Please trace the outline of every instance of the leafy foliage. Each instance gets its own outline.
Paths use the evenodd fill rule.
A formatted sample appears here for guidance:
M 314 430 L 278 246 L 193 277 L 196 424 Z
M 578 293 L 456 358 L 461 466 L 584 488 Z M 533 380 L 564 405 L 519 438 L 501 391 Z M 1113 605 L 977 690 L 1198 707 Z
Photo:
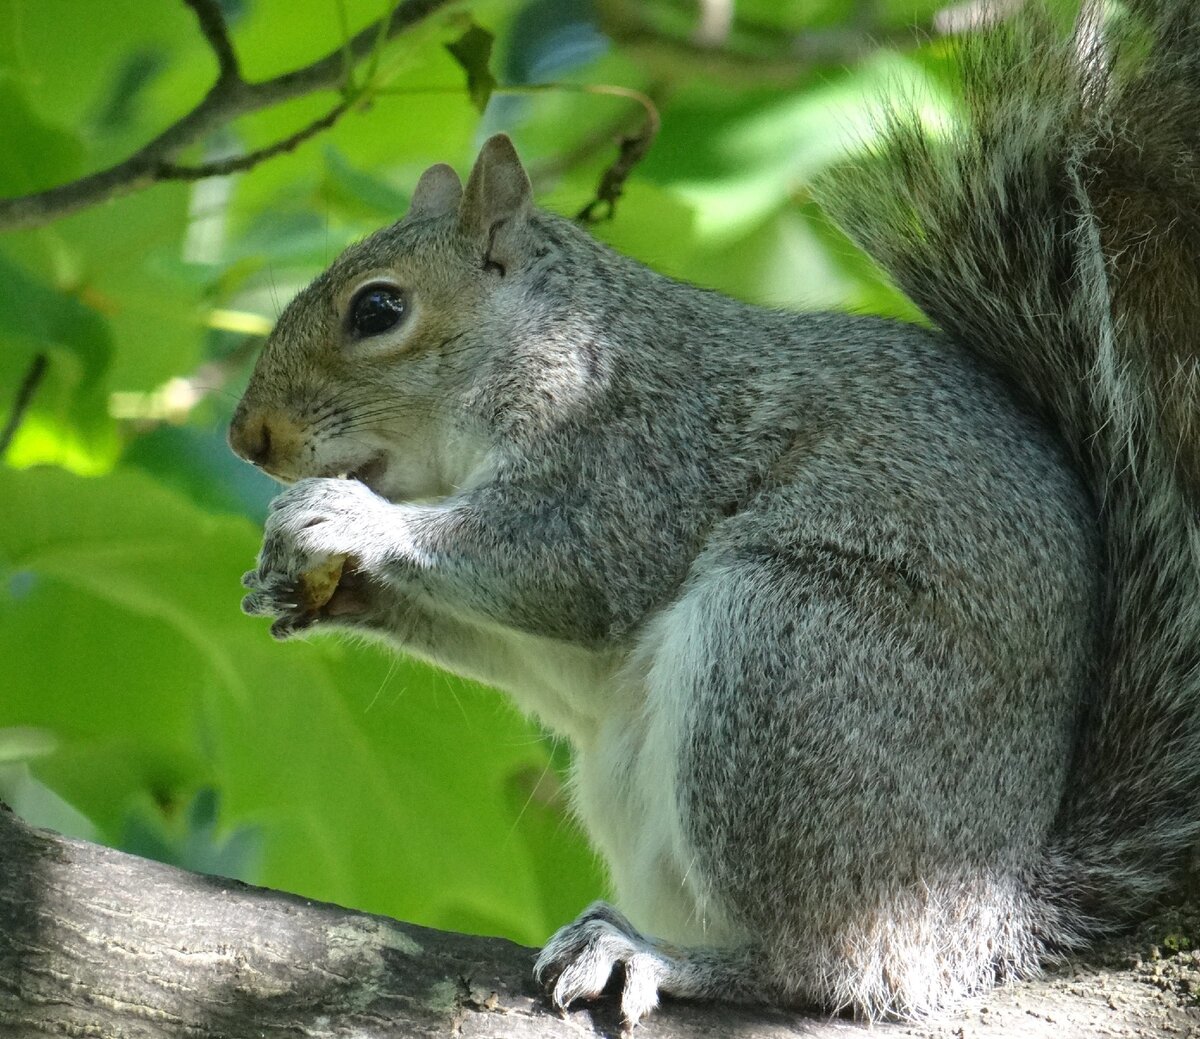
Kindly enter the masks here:
M 467 90 L 472 102 L 482 115 L 485 110 L 497 83 L 489 66 L 494 39 L 492 34 L 473 23 L 460 38 L 446 46 L 449 53 L 462 65 L 467 77 Z
M 326 640 L 280 646 L 238 611 L 240 574 L 252 564 L 271 483 L 230 457 L 222 435 L 255 345 L 283 302 L 347 243 L 401 214 L 420 170 L 438 160 L 467 167 L 482 136 L 502 128 L 516 137 L 544 205 L 575 213 L 590 199 L 618 134 L 636 128 L 643 113 L 627 100 L 564 90 L 519 90 L 544 80 L 628 86 L 652 95 L 663 117 L 660 138 L 626 185 L 614 219 L 595 228 L 606 241 L 666 272 L 764 304 L 842 306 L 911 317 L 911 311 L 811 203 L 804 184 L 870 138 L 867 106 L 885 88 L 923 92 L 937 110 L 937 52 L 905 27 L 927 23 L 935 5 L 919 0 L 886 0 L 870 32 L 895 37 L 899 50 L 803 61 L 789 42 L 854 32 L 849 0 L 744 0 L 728 35 L 708 52 L 694 44 L 695 5 L 485 0 L 432 17 L 374 53 L 352 73 L 356 108 L 320 137 L 236 177 L 159 184 L 0 241 L 0 420 L 17 406 L 18 388 L 38 357 L 45 364 L 0 466 L 0 794 L 33 819 L 165 859 L 425 923 L 537 941 L 602 890 L 601 873 L 563 807 L 563 753 L 496 695 L 372 648 Z M 122 160 L 199 103 L 217 68 L 187 6 L 159 0 L 118 0 L 102 5 L 0 0 L 0 197 L 38 191 Z M 244 75 L 261 80 L 315 59 L 381 14 L 380 0 L 222 0 Z M 328 90 L 242 117 L 181 157 L 194 163 L 254 149 L 286 136 L 330 107 Z

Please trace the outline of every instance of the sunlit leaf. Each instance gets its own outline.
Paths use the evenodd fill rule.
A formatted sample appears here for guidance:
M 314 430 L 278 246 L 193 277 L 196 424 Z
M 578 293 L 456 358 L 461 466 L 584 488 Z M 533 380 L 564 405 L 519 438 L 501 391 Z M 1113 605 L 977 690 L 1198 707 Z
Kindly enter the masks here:
M 330 640 L 282 645 L 272 642 L 261 622 L 241 616 L 239 576 L 254 559 L 259 533 L 246 519 L 209 514 L 145 476 L 119 471 L 103 480 L 83 480 L 55 470 L 0 471 L 0 500 L 6 501 L 6 523 L 0 530 L 0 658 L 8 661 L 0 725 L 35 727 L 52 735 L 59 748 L 34 762 L 36 773 L 118 840 L 128 834 L 131 806 L 153 804 L 183 807 L 205 786 L 220 793 L 222 833 L 252 825 L 261 836 L 261 882 L 316 897 L 445 927 L 461 926 L 461 912 L 529 942 L 540 940 L 598 888 L 594 868 L 555 891 L 540 873 L 511 791 L 520 778 L 549 768 L 548 746 L 494 694 L 379 652 Z M 544 832 L 548 841 L 571 839 L 555 821 Z
M 408 208 L 409 196 L 383 179 L 352 165 L 342 152 L 333 146 L 325 148 L 325 176 L 320 187 L 320 197 L 328 204 L 388 222 L 399 219 Z
M 11 465 L 58 464 L 87 474 L 105 470 L 116 457 L 115 431 L 107 412 L 106 376 L 114 348 L 105 318 L 71 294 L 60 291 L 0 256 L 0 386 L 5 387 L 0 404 L 10 418 L 18 404 L 18 392 L 27 392 L 15 436 L 5 457 Z M 41 371 L 35 382 L 29 377 Z

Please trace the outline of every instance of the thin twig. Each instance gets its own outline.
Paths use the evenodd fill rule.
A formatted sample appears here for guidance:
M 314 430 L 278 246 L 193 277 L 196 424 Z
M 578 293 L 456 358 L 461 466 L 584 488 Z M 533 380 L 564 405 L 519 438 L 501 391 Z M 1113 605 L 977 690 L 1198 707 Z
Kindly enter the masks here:
M 499 85 L 492 88 L 491 93 L 501 95 L 524 95 L 559 92 L 582 93 L 623 98 L 637 102 L 645 111 L 645 118 L 639 132 L 621 136 L 618 141 L 619 153 L 617 158 L 603 173 L 595 198 L 576 215 L 579 222 L 597 222 L 611 217 L 626 180 L 648 151 L 661 128 L 661 117 L 655 102 L 647 93 L 632 88 L 610 84 L 584 84 L 563 82 L 533 84 Z M 458 88 L 433 87 L 421 88 L 380 89 L 374 92 L 376 96 L 415 96 L 444 93 Z
M 536 188 L 543 184 L 555 181 L 565 173 L 591 160 L 631 131 L 632 113 L 624 112 L 606 123 L 596 127 L 568 149 L 560 150 L 529 167 L 528 173 Z
M 627 98 L 641 105 L 645 113 L 643 124 L 637 133 L 623 135 L 618 142 L 618 156 L 602 175 L 595 198 L 580 210 L 576 217 L 579 222 L 590 223 L 611 218 L 626 181 L 636 166 L 646 155 L 661 129 L 661 116 L 655 103 L 648 94 L 627 88 L 607 85 L 593 84 L 584 86 L 585 92 Z
M 635 167 L 643 159 L 657 135 L 660 126 L 656 110 L 652 116 L 648 116 L 639 132 L 621 137 L 618 143 L 618 157 L 603 173 L 595 197 L 576 214 L 576 220 L 582 223 L 594 223 L 613 217 L 616 203 L 622 194 L 625 183 Z
M 35 355 L 20 384 L 7 420 L 0 437 L 0 458 L 6 453 L 18 430 L 37 390 L 48 368 L 48 358 L 46 352 L 40 352 Z
M 219 70 L 219 79 L 241 79 L 238 60 L 230 39 L 227 25 L 218 0 L 182 0 L 186 5 L 192 9 L 199 23 L 200 28 L 216 57 Z
M 347 59 L 356 64 L 374 52 L 380 41 L 394 38 L 456 0 L 403 0 L 393 10 L 314 62 L 265 81 L 249 83 L 235 75 L 223 75 L 193 109 L 128 158 L 108 168 L 63 185 L 21 197 L 0 200 L 0 230 L 34 227 L 90 206 L 133 192 L 163 179 L 162 173 L 170 171 L 179 152 L 237 118 L 320 90 L 344 88 Z M 188 0 L 198 15 L 208 0 Z M 260 150 L 260 159 L 276 153 L 274 144 Z M 200 23 L 207 36 L 211 21 Z M 343 113 L 322 117 L 335 119 Z M 286 146 L 290 139 L 278 143 Z
M 347 64 L 355 65 L 370 55 L 382 44 L 402 34 L 438 10 L 458 0 L 403 0 L 385 15 L 361 30 L 345 44 L 341 44 L 315 62 L 261 83 L 248 85 L 250 90 L 260 102 L 247 111 L 256 111 L 268 105 L 302 96 L 320 89 L 338 87 L 343 83 Z
M 648 152 L 661 127 L 661 116 L 655 103 L 647 93 L 624 86 L 605 84 L 545 83 L 494 88 L 496 93 L 522 94 L 565 91 L 617 97 L 634 101 L 642 107 L 646 116 L 638 132 L 621 136 L 618 142 L 619 156 L 603 173 L 594 199 L 579 211 L 575 219 L 587 224 L 611 218 L 626 181 L 636 166 Z
M 197 180 L 215 176 L 224 176 L 247 170 L 268 159 L 293 150 L 300 144 L 334 125 L 337 121 L 352 106 L 350 101 L 340 102 L 327 113 L 286 138 L 254 151 L 194 166 L 165 163 L 156 168 L 155 180 Z

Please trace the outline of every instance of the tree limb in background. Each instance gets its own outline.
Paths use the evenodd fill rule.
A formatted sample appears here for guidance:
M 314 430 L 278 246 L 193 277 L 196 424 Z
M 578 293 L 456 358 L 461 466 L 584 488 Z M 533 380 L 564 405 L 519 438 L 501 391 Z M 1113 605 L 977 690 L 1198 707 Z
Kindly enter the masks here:
M 703 68 L 707 74 L 737 84 L 785 86 L 800 81 L 819 65 L 851 65 L 883 47 L 909 47 L 919 45 L 945 30 L 937 20 L 897 26 L 883 22 L 877 0 L 859 0 L 845 24 L 788 34 L 775 25 L 759 24 L 743 16 L 729 26 L 705 26 L 703 18 L 690 38 L 664 32 L 632 0 L 602 0 L 597 5 L 604 32 L 616 42 L 647 55 L 649 61 Z
M 365 58 L 377 62 L 380 47 L 455 0 L 398 0 L 390 14 L 374 22 L 316 61 L 265 81 L 246 82 L 218 0 L 182 0 L 193 12 L 218 65 L 218 79 L 193 109 L 128 158 L 108 168 L 51 189 L 0 201 L 0 231 L 33 227 L 161 182 L 199 179 L 244 171 L 327 130 L 371 90 L 352 83 L 352 72 Z M 606 30 L 614 40 L 694 62 L 700 58 L 709 73 L 733 74 L 757 83 L 796 79 L 814 64 L 853 62 L 881 44 L 914 43 L 930 36 L 933 26 L 916 26 L 897 30 L 879 25 L 875 0 L 862 0 L 851 25 L 781 38 L 777 30 L 740 21 L 737 28 L 750 45 L 744 54 L 730 40 L 729 6 L 723 2 L 707 5 L 721 15 L 719 29 L 686 39 L 662 35 L 630 3 L 611 1 L 601 7 Z M 610 217 L 627 179 L 647 152 L 659 129 L 658 110 L 646 95 L 628 88 L 600 85 L 554 84 L 498 88 L 486 67 L 490 46 L 478 59 L 457 53 L 450 47 L 466 69 L 472 94 L 481 105 L 494 88 L 506 92 L 530 92 L 540 89 L 570 89 L 624 96 L 640 102 L 648 113 L 640 129 L 619 139 L 617 159 L 605 170 L 595 197 L 576 217 L 585 223 Z M 176 163 L 177 154 L 240 117 L 322 90 L 339 90 L 342 98 L 321 116 L 282 139 L 239 156 L 192 165 Z M 489 82 L 481 82 L 474 66 L 482 62 Z M 491 36 L 473 25 L 468 35 Z
M 218 0 L 183 0 L 193 11 L 199 23 L 201 31 L 210 45 L 218 62 L 219 80 L 240 79 L 240 71 L 238 62 Z
M 179 869 L 29 827 L 0 804 L 0 1035 L 34 1039 L 39 1036 L 82 1035 L 147 1039 L 221 1039 L 266 1035 L 282 1039 L 309 1039 L 336 1034 L 374 1039 L 457 1036 L 477 1039 L 608 1036 L 621 1035 L 615 1000 L 606 999 L 559 1016 L 540 998 L 530 975 L 535 952 L 502 939 L 447 933 Z M 1165 1002 L 1159 988 L 1124 971 L 1098 971 L 1077 966 L 1056 978 L 1008 987 L 957 1011 L 907 1026 L 861 1025 L 824 1015 L 668 1000 L 635 1031 L 638 1039 L 702 1039 L 734 1035 L 747 1039 L 870 1039 L 970 1034 L 975 1039 L 1089 1039 L 1096 1035 L 1185 1035 L 1194 1021 L 1188 1010 Z
M 215 176 L 224 176 L 248 170 L 268 159 L 291 151 L 305 141 L 331 127 L 353 105 L 349 100 L 338 103 L 328 112 L 287 137 L 259 149 L 192 166 L 164 163 L 158 167 L 160 180 L 197 180 Z
M 264 81 L 251 83 L 242 78 L 225 22 L 216 0 L 184 0 L 197 16 L 199 26 L 217 59 L 219 73 L 215 84 L 193 109 L 128 158 L 108 168 L 60 186 L 20 197 L 0 200 L 0 231 L 37 226 L 77 211 L 163 181 L 204 177 L 232 171 L 227 161 L 198 166 L 177 166 L 173 161 L 180 152 L 237 118 L 317 91 L 341 88 L 344 98 L 327 113 L 285 139 L 232 162 L 245 161 L 243 168 L 287 150 L 333 124 L 356 100 L 346 83 L 348 71 L 373 53 L 384 42 L 404 33 L 439 9 L 448 5 L 452 0 L 400 0 L 388 15 L 374 22 L 315 62 Z

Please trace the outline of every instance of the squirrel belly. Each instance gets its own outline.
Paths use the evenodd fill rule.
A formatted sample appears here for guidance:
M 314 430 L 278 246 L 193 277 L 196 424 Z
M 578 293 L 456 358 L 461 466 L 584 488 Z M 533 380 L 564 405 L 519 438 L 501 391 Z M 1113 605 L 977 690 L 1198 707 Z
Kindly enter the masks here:
M 229 434 L 238 454 L 293 484 L 274 501 L 244 606 L 284 639 L 302 628 L 355 630 L 502 689 L 573 744 L 575 808 L 611 870 L 619 908 L 598 902 L 549 940 L 534 971 L 558 1006 L 597 996 L 621 964 L 623 1015 L 634 1024 L 665 994 L 912 1017 L 1096 939 L 1167 898 L 1200 826 L 1200 343 L 1200 6 L 1184 0 L 1128 0 L 1126 18 L 1103 25 L 1085 16 L 1069 40 L 1037 6 L 958 46 L 967 114 L 953 134 L 930 134 L 916 114 L 894 113 L 877 155 L 823 184 L 821 200 L 926 313 L 937 330 L 848 315 L 774 313 L 672 281 L 605 247 L 572 222 L 536 210 L 527 176 L 506 136 L 487 141 L 464 187 L 448 165 L 424 173 L 406 218 L 351 247 L 286 307 L 258 362 Z M 339 557 L 349 560 L 329 601 L 299 609 L 296 589 Z

